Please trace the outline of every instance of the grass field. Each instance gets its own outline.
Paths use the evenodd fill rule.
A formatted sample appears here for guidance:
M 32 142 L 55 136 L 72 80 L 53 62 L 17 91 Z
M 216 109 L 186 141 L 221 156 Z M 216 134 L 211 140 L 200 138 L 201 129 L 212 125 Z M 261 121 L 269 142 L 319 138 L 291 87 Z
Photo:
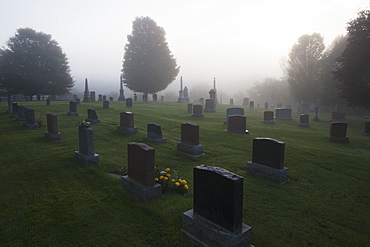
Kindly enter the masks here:
M 319 114 L 321 122 L 311 122 L 311 128 L 298 128 L 299 113 L 293 112 L 293 121 L 276 120 L 276 125 L 261 124 L 264 109 L 256 108 L 252 111 L 245 107 L 249 135 L 224 132 L 226 127 L 223 123 L 228 105 L 217 105 L 217 113 L 205 113 L 205 118 L 195 118 L 187 114 L 187 104 L 164 102 L 134 103 L 135 124 L 140 133 L 131 136 L 117 132 L 120 112 L 126 111 L 124 102 L 111 102 L 110 109 L 103 109 L 102 102 L 82 103 L 78 107 L 79 116 L 68 116 L 69 102 L 51 102 L 50 107 L 43 102 L 18 102 L 35 109 L 36 118 L 42 121 L 42 128 L 28 130 L 6 112 L 8 103 L 1 102 L 0 110 L 0 246 L 193 246 L 181 231 L 181 214 L 192 208 L 192 167 L 202 164 L 221 167 L 244 177 L 243 222 L 253 228 L 252 243 L 257 246 L 370 246 L 370 136 L 363 136 L 365 118 L 347 116 L 349 144 L 328 142 L 325 138 L 329 133 L 329 114 Z M 127 164 L 127 142 L 144 142 L 147 122 L 161 125 L 164 138 L 168 138 L 166 144 L 146 143 L 155 149 L 157 165 L 161 168 L 169 167 L 178 171 L 182 178 L 187 179 L 190 187 L 189 193 L 185 196 L 173 193 L 164 194 L 158 199 L 148 202 L 138 201 L 121 188 L 121 181 L 106 174 L 118 171 Z M 252 140 L 257 137 L 269 137 L 285 142 L 285 166 L 289 168 L 289 182 L 281 185 L 246 175 L 246 163 L 252 159 Z M 87 117 L 87 108 L 95 109 L 101 122 L 93 127 L 95 150 L 100 156 L 100 163 L 92 165 L 86 165 L 74 157 L 74 151 L 78 149 L 78 124 Z M 205 156 L 194 160 L 180 154 L 176 151 L 176 143 L 180 141 L 180 125 L 185 122 L 192 122 L 200 125 L 200 144 L 204 145 Z M 44 139 L 47 113 L 57 113 L 62 141 L 55 142 Z

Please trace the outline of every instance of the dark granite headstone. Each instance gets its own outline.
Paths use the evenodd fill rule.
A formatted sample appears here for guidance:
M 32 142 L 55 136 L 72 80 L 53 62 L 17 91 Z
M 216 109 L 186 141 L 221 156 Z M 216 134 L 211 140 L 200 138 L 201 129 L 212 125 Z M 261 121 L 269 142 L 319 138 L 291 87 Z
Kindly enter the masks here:
M 100 123 L 100 120 L 99 120 L 95 110 L 93 109 L 87 109 L 88 114 L 88 118 L 84 121 L 95 123 L 93 124 Z
M 188 113 L 192 113 L 193 109 L 192 110 L 193 106 L 193 105 L 189 103 L 188 105 L 187 103 L 187 107 Z
M 315 109 L 315 118 L 314 116 L 313 121 L 319 122 L 320 120 L 318 116 L 318 106 L 316 106 Z
M 76 104 L 79 105 L 81 100 L 79 99 L 81 98 L 76 98 Z
M 110 105 L 109 101 L 104 100 L 103 103 L 103 109 L 109 109 L 109 105 Z
M 370 136 L 370 122 L 365 122 L 364 133 L 364 135 Z
M 151 123 L 149 124 L 147 124 L 147 137 L 144 137 L 144 140 L 147 141 L 157 143 L 164 143 L 166 142 L 166 138 L 163 138 L 162 133 L 161 126 L 157 124 Z
M 253 110 L 254 108 L 254 101 L 250 101 L 250 109 Z
M 275 115 L 276 117 L 275 116 L 276 119 L 285 120 L 292 120 L 292 109 L 283 108 L 279 108 L 275 110 Z
M 161 96 L 161 101 L 164 101 L 164 96 Z
M 228 123 L 228 119 L 230 115 L 244 115 L 244 109 L 239 107 L 234 107 L 232 108 L 228 108 L 226 111 L 226 121 L 225 119 L 224 124 L 227 124 Z
M 120 124 L 121 125 L 117 126 L 118 131 L 128 134 L 137 134 L 137 127 L 134 126 L 134 113 L 130 112 L 121 112 L 120 115 Z
M 132 142 L 134 143 L 128 143 L 128 177 L 134 180 L 147 187 L 153 187 L 155 184 L 154 177 L 155 179 L 155 149 L 143 143 L 138 143 Z
M 134 101 L 137 101 L 138 100 L 137 95 L 135 92 L 134 97 Z
M 203 106 L 201 105 L 193 105 L 193 109 L 192 116 L 201 117 L 205 116 L 203 114 L 203 110 L 202 112 Z
M 104 94 L 102 100 L 105 101 L 107 100 L 106 94 L 105 96 Z
M 17 118 L 18 118 L 18 107 L 17 102 L 12 102 L 12 117 Z
M 76 116 L 78 115 L 77 108 L 77 102 L 73 101 L 70 101 L 69 104 L 69 110 L 68 115 Z
M 199 143 L 199 125 L 192 123 L 182 123 L 181 126 L 181 142 L 185 144 L 194 145 L 198 145 Z
M 217 111 L 215 109 L 215 103 L 213 99 L 206 99 L 206 101 L 205 99 L 206 103 L 205 107 L 204 112 L 213 112 Z
M 18 105 L 18 120 L 21 121 L 25 121 L 25 106 L 23 105 Z
M 102 94 L 99 94 L 98 97 L 98 101 L 103 101 L 103 97 Z
M 153 94 L 152 97 L 153 97 L 153 101 L 156 102 L 157 102 L 157 96 L 158 98 L 157 94 Z
M 78 129 L 79 143 L 79 151 L 75 151 L 75 156 L 83 161 L 87 164 L 99 162 L 99 155 L 94 152 L 94 144 L 93 129 L 91 128 L 86 128 L 81 126 L 80 125 Z
M 49 106 L 50 104 L 50 99 L 48 99 L 50 98 L 46 99 L 46 105 Z
M 109 97 L 109 101 L 113 101 L 113 97 Z
M 94 101 L 95 103 L 96 99 L 95 91 L 90 91 L 90 98 L 93 103 Z
M 284 167 L 284 157 L 285 143 L 269 138 L 254 138 L 253 141 L 253 145 L 252 162 L 255 163 L 271 167 L 277 169 L 283 169 Z
M 247 129 L 246 131 L 246 116 L 240 115 L 230 115 L 228 119 L 228 127 L 227 131 L 232 132 L 247 134 L 249 133 Z
M 230 99 L 230 105 L 234 105 L 234 100 L 232 99 Z
M 25 108 L 25 123 L 22 125 L 29 129 L 34 129 L 39 128 L 39 125 L 36 123 L 35 122 L 34 109 L 32 108 Z
M 327 135 L 327 139 L 332 142 L 348 143 L 349 139 L 350 138 L 346 137 L 347 132 L 347 128 L 348 124 L 343 122 L 332 122 L 330 125 L 330 133 L 328 137 Z
M 131 109 L 132 107 L 132 98 L 126 98 L 126 108 Z
M 264 121 L 273 121 L 274 119 L 274 112 L 272 111 L 264 111 Z
M 8 104 L 8 108 L 7 113 L 12 114 L 12 104 L 13 102 L 11 98 L 11 95 L 8 95 L 8 99 L 7 100 Z
M 300 117 L 300 121 L 298 125 L 300 127 L 310 127 L 309 119 L 309 115 L 303 114 L 301 114 Z
M 249 104 L 249 98 L 243 98 L 243 104 L 241 105 L 245 106 L 248 106 Z
M 61 140 L 61 134 L 62 133 L 58 132 L 58 124 L 57 115 L 52 113 L 48 113 L 50 114 L 47 114 L 47 130 L 44 134 L 47 139 L 55 141 L 57 140 Z
M 142 101 L 145 103 L 149 102 L 148 101 L 148 94 L 144 93 L 142 96 Z

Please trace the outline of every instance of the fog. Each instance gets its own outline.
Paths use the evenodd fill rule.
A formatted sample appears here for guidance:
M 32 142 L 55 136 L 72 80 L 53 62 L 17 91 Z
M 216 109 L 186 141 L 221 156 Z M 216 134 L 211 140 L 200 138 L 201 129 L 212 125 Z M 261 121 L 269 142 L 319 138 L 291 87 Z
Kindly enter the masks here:
M 369 0 L 318 0 L 308 1 L 287 0 L 277 1 L 273 0 L 249 1 L 242 0 L 226 1 L 195 0 L 181 1 L 162 0 L 152 1 L 148 0 L 136 1 L 127 0 L 93 1 L 83 0 L 73 1 L 61 0 L 55 1 L 1 0 L 0 21 L 1 25 L 0 44 L 4 47 L 7 40 L 14 35 L 17 29 L 28 27 L 51 35 L 59 44 L 68 57 L 72 75 L 75 81 L 75 92 L 84 90 L 84 79 L 88 78 L 90 90 L 100 94 L 106 94 L 119 90 L 119 77 L 121 72 L 125 45 L 127 41 L 127 35 L 131 33 L 133 20 L 138 16 L 149 16 L 166 31 L 166 37 L 169 47 L 181 68 L 178 77 L 166 90 L 172 93 L 180 90 L 180 76 L 183 76 L 183 85 L 193 90 L 199 85 L 213 87 L 213 80 L 215 76 L 218 91 L 231 95 L 246 91 L 256 81 L 260 81 L 267 77 L 281 77 L 283 73 L 280 64 L 281 59 L 288 56 L 290 49 L 301 35 L 317 32 L 323 36 L 325 45 L 328 46 L 336 36 L 346 33 L 346 23 L 357 16 L 357 12 L 369 7 Z M 125 87 L 125 94 L 131 94 Z

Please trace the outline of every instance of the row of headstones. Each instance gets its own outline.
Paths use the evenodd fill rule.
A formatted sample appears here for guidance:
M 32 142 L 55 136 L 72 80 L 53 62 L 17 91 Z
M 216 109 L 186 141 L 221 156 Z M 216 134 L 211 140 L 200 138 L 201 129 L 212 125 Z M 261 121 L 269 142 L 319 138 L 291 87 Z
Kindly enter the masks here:
M 95 102 L 96 100 L 95 92 L 93 91 L 91 91 L 90 94 L 90 101 Z M 106 101 L 107 99 L 105 95 L 99 94 L 98 97 L 98 101 Z M 147 96 L 148 95 L 144 94 L 142 96 L 142 101 L 146 102 L 148 101 Z M 158 97 L 157 93 L 152 95 L 152 100 L 156 102 Z M 138 97 L 136 93 L 134 95 L 134 101 L 137 101 L 138 99 Z M 164 101 L 164 96 L 161 96 L 161 101 Z M 111 97 L 110 96 L 109 101 L 113 101 L 113 97 Z
M 70 101 L 69 104 L 69 110 L 68 115 L 77 116 L 78 116 L 77 107 L 78 103 L 75 101 Z M 126 103 L 126 108 L 131 109 L 133 107 L 132 100 L 131 98 L 127 98 L 125 99 Z M 103 109 L 109 109 L 110 105 L 110 102 L 108 101 L 103 101 Z
M 8 100 L 8 108 L 7 112 L 12 115 L 11 116 L 19 121 L 24 122 L 23 126 L 29 129 L 32 129 L 39 128 L 39 125 L 35 122 L 35 118 L 34 109 L 32 108 L 28 108 L 23 105 L 18 105 L 18 103 L 16 102 L 9 102 Z

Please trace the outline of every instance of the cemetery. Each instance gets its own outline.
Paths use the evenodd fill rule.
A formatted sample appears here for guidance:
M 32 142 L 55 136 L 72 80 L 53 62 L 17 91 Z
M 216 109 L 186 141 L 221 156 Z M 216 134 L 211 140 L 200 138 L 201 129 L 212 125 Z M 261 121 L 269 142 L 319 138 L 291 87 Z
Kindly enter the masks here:
M 98 99 L 89 102 L 86 96 L 78 105 L 68 101 L 52 101 L 50 105 L 40 101 L 20 101 L 10 109 L 7 101 L 0 102 L 0 151 L 0 245 L 13 246 L 193 246 L 204 243 L 214 246 L 366 246 L 370 244 L 369 232 L 370 226 L 369 207 L 370 203 L 369 178 L 370 148 L 370 119 L 348 114 L 339 118 L 329 113 L 318 113 L 319 121 L 315 121 L 312 112 L 309 121 L 301 117 L 301 112 L 268 108 L 270 114 L 265 116 L 265 105 L 255 103 L 250 111 L 250 100 L 231 104 L 217 104 L 216 110 L 206 111 L 205 101 L 188 106 L 188 102 L 142 101 L 129 100 L 109 101 L 109 110 L 103 108 L 103 96 L 97 93 Z M 155 165 L 161 170 L 171 169 L 170 179 L 180 176 L 187 181 L 187 193 L 163 192 L 160 185 L 154 181 Z M 236 131 L 224 131 L 230 117 L 237 120 Z M 310 123 L 309 128 L 299 127 L 299 123 Z M 100 119 L 98 124 L 87 123 L 93 119 Z M 249 135 L 239 134 L 245 131 L 245 120 Z M 262 121 L 273 121 L 275 124 L 266 124 Z M 205 117 L 193 117 L 198 113 Z M 10 114 L 19 114 L 12 118 Z

